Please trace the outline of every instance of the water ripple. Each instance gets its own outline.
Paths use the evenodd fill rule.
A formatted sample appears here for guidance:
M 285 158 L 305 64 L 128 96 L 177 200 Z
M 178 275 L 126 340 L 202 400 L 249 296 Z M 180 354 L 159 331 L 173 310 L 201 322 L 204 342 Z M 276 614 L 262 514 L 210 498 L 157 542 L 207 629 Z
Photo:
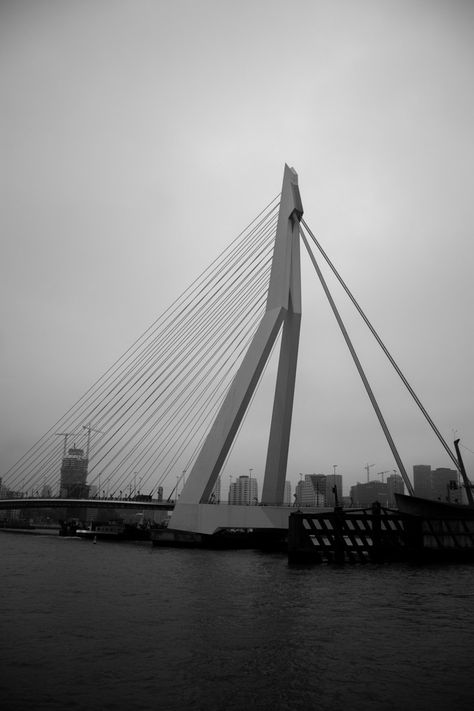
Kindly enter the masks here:
M 167 711 L 284 711 L 289 710 L 350 711 L 423 711 L 466 710 L 472 707 L 471 657 L 474 650 L 474 612 L 469 599 L 474 596 L 474 567 L 459 566 L 415 568 L 410 566 L 288 567 L 285 556 L 260 554 L 250 551 L 225 552 L 155 549 L 132 545 L 101 545 L 51 538 L 4 534 L 0 539 L 2 562 L 1 666 L 0 701 L 2 711 L 76 710 L 81 711 L 144 711 L 160 709 Z

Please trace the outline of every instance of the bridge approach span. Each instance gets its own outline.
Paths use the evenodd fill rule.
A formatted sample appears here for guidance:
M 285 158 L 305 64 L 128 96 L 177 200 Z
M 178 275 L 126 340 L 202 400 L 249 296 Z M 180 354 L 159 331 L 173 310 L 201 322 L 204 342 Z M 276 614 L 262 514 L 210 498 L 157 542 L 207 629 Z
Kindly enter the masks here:
M 0 499 L 0 510 L 36 509 L 41 508 L 81 508 L 110 509 L 149 510 L 174 510 L 174 502 L 162 501 L 141 501 L 117 499 L 72 499 L 56 498 L 24 497 L 18 498 Z

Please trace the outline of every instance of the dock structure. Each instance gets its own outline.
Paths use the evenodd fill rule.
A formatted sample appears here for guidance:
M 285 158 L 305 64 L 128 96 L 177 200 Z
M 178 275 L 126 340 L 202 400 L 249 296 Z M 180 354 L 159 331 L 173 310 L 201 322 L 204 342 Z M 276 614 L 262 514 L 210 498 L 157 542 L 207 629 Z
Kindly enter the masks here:
M 330 512 L 319 513 L 299 511 L 290 514 L 288 537 L 288 559 L 290 564 L 314 564 L 327 562 L 352 563 L 406 561 L 421 562 L 474 560 L 474 510 L 472 517 L 466 517 L 465 511 L 456 517 L 451 513 L 441 514 L 437 517 L 426 517 L 408 514 L 385 508 L 376 502 L 368 509 L 336 509 Z

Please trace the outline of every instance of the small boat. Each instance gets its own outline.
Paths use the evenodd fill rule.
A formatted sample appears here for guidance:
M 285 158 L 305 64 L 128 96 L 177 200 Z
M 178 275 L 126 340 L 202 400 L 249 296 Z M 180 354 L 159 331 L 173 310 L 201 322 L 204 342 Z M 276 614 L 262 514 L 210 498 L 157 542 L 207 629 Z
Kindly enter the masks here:
M 149 529 L 127 524 L 119 523 L 109 523 L 105 524 L 92 524 L 90 528 L 76 530 L 76 536 L 87 539 L 91 539 L 95 543 L 99 540 L 121 541 L 122 540 L 150 540 L 150 533 Z

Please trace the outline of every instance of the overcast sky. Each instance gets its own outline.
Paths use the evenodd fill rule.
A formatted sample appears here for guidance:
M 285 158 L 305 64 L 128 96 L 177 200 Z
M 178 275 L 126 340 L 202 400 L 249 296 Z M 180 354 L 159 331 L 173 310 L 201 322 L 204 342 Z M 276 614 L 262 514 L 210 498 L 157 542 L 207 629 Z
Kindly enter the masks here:
M 447 440 L 452 443 L 454 431 L 474 453 L 473 330 L 474 218 L 473 173 L 474 159 L 474 5 L 471 1 L 287 0 L 84 0 L 2 0 L 0 6 L 1 160 L 1 379 L 0 476 L 17 460 L 280 190 L 285 161 L 298 172 L 306 220 L 319 238 Z M 300 473 L 342 473 L 346 486 L 365 479 L 366 463 L 374 474 L 396 468 L 303 251 L 304 315 L 288 477 L 296 482 Z M 371 362 L 382 407 L 409 472 L 416 462 L 451 467 L 450 461 L 375 354 Z M 263 472 L 268 427 L 250 415 L 241 435 L 244 446 L 234 452 L 230 473 Z M 262 413 L 271 387 L 264 384 L 254 407 Z M 474 476 L 474 455 L 463 449 L 468 468 Z M 369 357 L 372 350 L 361 341 L 361 352 Z

